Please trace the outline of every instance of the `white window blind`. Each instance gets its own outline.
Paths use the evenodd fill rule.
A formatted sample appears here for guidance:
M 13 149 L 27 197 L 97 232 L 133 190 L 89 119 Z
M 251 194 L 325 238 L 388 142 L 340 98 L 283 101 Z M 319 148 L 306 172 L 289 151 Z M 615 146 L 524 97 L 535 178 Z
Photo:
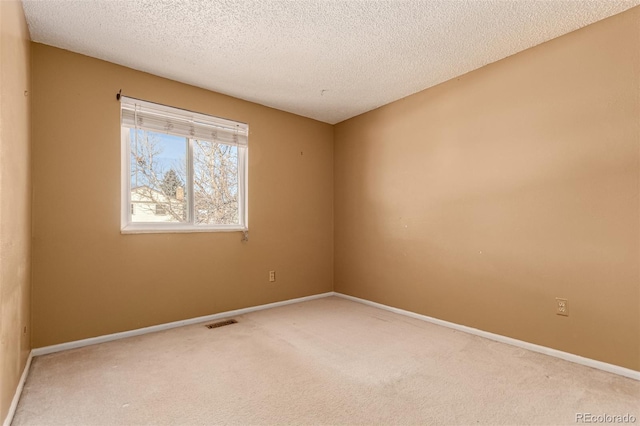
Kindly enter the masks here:
M 174 108 L 132 98 L 121 96 L 121 122 L 123 127 L 139 128 L 182 137 L 236 146 L 248 146 L 248 125 L 216 117 L 184 110 L 180 110 L 180 114 L 176 114 Z

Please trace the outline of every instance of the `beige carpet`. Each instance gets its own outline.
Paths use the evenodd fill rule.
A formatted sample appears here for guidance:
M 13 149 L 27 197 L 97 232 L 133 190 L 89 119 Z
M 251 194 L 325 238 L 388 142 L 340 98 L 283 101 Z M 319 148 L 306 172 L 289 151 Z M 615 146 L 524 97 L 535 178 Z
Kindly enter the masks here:
M 195 325 L 35 358 L 12 425 L 122 425 L 165 424 L 188 425 L 231 424 L 419 424 L 423 425 L 528 424 L 576 424 L 576 413 L 620 415 L 631 413 L 640 422 L 640 382 L 441 327 L 335 297 L 331 297 L 235 317 L 240 323 L 216 329 Z

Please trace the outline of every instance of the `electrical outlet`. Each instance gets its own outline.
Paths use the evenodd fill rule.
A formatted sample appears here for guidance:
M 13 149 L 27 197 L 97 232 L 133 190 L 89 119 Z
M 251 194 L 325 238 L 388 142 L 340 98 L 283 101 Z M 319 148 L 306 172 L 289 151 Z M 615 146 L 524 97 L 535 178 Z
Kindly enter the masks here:
M 567 316 L 569 315 L 568 304 L 568 300 L 563 298 L 556 298 L 556 314 L 558 315 Z
M 269 281 L 271 282 L 275 282 L 276 280 L 276 278 L 275 271 L 269 271 Z

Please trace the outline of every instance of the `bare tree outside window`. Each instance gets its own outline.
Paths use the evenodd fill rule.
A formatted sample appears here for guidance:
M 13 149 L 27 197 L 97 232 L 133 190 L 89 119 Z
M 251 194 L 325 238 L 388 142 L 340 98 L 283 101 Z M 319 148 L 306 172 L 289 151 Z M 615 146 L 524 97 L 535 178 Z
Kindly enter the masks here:
M 183 187 L 186 180 L 186 165 L 187 143 L 185 138 L 163 135 L 149 131 L 131 129 L 131 203 L 137 207 L 135 210 L 138 214 L 132 216 L 133 222 L 184 222 L 187 218 L 187 204 L 184 196 L 180 199 L 176 196 L 179 187 Z
M 238 223 L 238 151 L 236 147 L 205 141 L 194 141 L 193 151 L 195 220 L 199 224 L 231 224 Z
M 213 142 L 194 140 L 143 130 L 131 129 L 131 203 L 137 207 L 131 210 L 140 213 L 132 216 L 133 222 L 184 222 L 188 220 L 188 182 L 187 163 L 188 147 L 191 142 L 193 171 L 192 192 L 193 208 L 195 223 L 200 225 L 237 224 L 239 217 L 238 147 Z

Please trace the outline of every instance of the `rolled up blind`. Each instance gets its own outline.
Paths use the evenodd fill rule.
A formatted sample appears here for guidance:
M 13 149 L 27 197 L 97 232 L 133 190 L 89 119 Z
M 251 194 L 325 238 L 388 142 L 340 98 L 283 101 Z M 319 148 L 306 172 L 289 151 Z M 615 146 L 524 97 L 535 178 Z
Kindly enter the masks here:
M 248 146 L 248 125 L 246 124 L 158 104 L 127 97 L 121 95 L 121 124 L 126 127 L 152 131 L 160 133 L 236 146 Z

